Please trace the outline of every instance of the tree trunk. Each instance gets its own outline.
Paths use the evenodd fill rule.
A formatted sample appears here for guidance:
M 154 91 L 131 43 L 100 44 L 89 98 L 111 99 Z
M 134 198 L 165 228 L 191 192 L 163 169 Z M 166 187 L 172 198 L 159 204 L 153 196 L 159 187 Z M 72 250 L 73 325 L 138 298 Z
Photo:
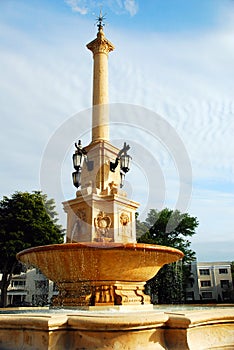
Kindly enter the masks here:
M 7 305 L 7 291 L 8 287 L 10 284 L 12 277 L 13 272 L 17 263 L 17 261 L 16 260 L 9 268 L 9 264 L 7 262 L 5 265 L 2 272 L 2 279 L 0 283 L 1 294 L 0 305 L 2 307 L 6 307 Z
M 7 272 L 5 271 L 3 271 L 3 273 L 1 283 L 1 299 L 0 303 L 1 307 L 6 307 L 7 303 L 7 290 L 9 285 L 8 276 Z

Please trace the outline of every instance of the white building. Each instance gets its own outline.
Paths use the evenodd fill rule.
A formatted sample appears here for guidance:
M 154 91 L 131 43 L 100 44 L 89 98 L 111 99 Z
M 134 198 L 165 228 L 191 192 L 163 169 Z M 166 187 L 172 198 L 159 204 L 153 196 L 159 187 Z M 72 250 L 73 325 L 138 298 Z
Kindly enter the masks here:
M 7 305 L 18 306 L 42 306 L 50 304 L 50 301 L 53 296 L 58 293 L 53 282 L 48 280 L 38 269 L 32 268 L 18 275 L 14 275 L 8 288 L 7 299 Z
M 186 291 L 186 301 L 196 302 L 200 301 L 201 302 L 228 302 L 233 301 L 233 284 L 231 270 L 231 262 L 192 262 L 190 266 L 191 266 L 191 274 L 188 285 Z

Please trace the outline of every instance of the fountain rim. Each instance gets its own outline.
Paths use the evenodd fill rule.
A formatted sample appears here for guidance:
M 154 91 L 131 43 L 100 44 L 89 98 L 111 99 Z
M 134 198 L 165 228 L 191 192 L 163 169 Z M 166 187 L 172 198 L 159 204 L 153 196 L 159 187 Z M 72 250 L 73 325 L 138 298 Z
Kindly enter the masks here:
M 92 250 L 120 250 L 134 251 L 132 250 L 139 251 L 146 251 L 144 250 L 151 251 L 164 252 L 176 254 L 182 258 L 184 257 L 184 253 L 180 250 L 176 248 L 168 246 L 150 244 L 142 243 L 132 243 L 104 242 L 81 242 L 77 243 L 69 243 L 53 244 L 41 246 L 32 247 L 25 249 L 21 251 L 16 254 L 17 259 L 18 259 L 25 254 L 36 252 L 47 251 L 52 251 L 50 250 L 57 251 L 62 249 L 65 250 L 75 250 L 79 249 Z

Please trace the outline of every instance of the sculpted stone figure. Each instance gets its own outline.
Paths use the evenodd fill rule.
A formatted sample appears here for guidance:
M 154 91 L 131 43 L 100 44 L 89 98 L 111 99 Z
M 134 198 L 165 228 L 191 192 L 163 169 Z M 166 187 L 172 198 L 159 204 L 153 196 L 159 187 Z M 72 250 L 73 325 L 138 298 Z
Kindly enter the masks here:
M 113 240 L 111 239 L 113 238 L 109 237 L 109 230 L 112 222 L 110 217 L 106 215 L 103 211 L 101 211 L 94 220 L 94 223 L 96 232 L 96 236 L 95 241 L 100 242 L 109 242 Z

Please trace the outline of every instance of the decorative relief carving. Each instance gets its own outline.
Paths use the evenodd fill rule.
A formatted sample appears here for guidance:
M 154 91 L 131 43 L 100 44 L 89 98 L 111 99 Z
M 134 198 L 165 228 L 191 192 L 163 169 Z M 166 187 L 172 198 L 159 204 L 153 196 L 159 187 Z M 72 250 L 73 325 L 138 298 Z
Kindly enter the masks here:
M 110 194 L 117 194 L 118 192 L 118 186 L 113 180 L 110 184 L 109 182 L 110 192 Z
M 78 305 L 82 306 L 109 305 L 131 305 L 150 304 L 150 297 L 144 293 L 144 284 L 142 283 L 137 284 L 131 283 L 114 283 L 106 284 L 104 280 L 103 283 L 98 285 L 90 283 L 77 283 L 73 286 L 68 285 L 64 286 L 62 283 L 59 287 L 59 294 L 53 297 L 53 305 L 58 306 L 69 306 Z
M 109 230 L 112 222 L 110 217 L 105 214 L 105 212 L 101 211 L 94 220 L 95 229 L 96 233 L 96 236 L 94 240 L 98 242 L 109 242 L 113 240 L 111 239 L 113 238 L 109 237 Z
M 131 226 L 129 225 L 130 221 L 130 218 L 128 213 L 124 212 L 122 212 L 120 216 L 120 223 L 122 227 L 121 228 L 121 233 L 123 242 L 127 241 L 128 239 L 131 235 Z
M 56 306 L 72 306 L 76 305 L 85 306 L 89 306 L 91 303 L 92 292 L 92 288 L 91 285 L 77 284 L 75 289 L 69 289 L 69 285 L 66 289 L 62 289 L 64 288 L 60 286 L 60 290 L 58 295 L 53 297 L 53 305 Z
M 109 304 L 114 305 L 114 286 L 110 285 L 100 285 L 102 286 L 97 286 L 95 292 L 95 305 L 106 304 L 104 305 Z
M 148 304 L 150 303 L 150 299 L 148 295 L 145 295 L 143 291 L 144 287 L 145 286 L 137 285 L 133 285 L 117 284 L 119 285 L 115 285 L 115 303 L 116 305 L 135 304 Z
M 122 212 L 120 216 L 120 222 L 122 226 L 127 226 L 130 221 L 129 215 L 125 212 Z

